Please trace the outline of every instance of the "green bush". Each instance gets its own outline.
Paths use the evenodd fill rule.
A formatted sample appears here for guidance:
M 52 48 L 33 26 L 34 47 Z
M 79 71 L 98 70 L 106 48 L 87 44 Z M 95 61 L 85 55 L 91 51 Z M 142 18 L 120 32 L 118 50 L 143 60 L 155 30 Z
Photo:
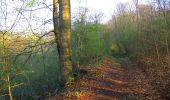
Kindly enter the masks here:
M 78 23 L 81 25 L 75 25 L 75 27 L 73 31 L 72 40 L 73 59 L 75 61 L 79 60 L 81 62 L 87 62 L 87 61 L 103 55 L 109 47 L 108 45 L 110 43 L 106 43 L 107 39 L 106 38 L 106 42 L 103 37 L 105 36 L 102 34 L 105 34 L 103 26 L 104 25 L 91 23 L 84 24 Z M 106 47 L 107 45 L 108 47 Z

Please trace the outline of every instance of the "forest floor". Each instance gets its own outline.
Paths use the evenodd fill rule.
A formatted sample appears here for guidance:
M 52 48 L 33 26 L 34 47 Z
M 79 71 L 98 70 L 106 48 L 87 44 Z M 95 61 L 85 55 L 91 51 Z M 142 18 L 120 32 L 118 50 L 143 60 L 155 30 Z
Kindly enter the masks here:
M 150 77 L 146 74 L 139 68 L 131 66 L 129 67 L 130 64 L 122 64 L 114 59 L 107 59 L 99 66 L 101 67 L 90 68 L 92 67 L 83 67 L 81 68 L 82 72 L 80 76 L 76 81 L 69 85 L 65 87 L 65 89 L 60 93 L 50 99 L 51 100 L 166 100 L 162 98 L 160 93 L 150 84 Z

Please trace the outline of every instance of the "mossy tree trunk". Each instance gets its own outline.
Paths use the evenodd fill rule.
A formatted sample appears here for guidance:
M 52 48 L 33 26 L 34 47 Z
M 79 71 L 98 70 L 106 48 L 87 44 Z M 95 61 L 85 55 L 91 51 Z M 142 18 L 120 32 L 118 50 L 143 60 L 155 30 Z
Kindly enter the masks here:
M 57 45 L 58 50 L 59 54 L 60 64 L 61 78 L 62 83 L 66 83 L 70 81 L 69 80 L 71 76 L 72 72 L 72 68 L 71 53 L 71 22 L 70 5 L 70 0 L 54 0 L 54 14 L 53 12 L 54 18 L 53 16 L 54 20 L 54 29 Z M 59 5 L 59 13 L 58 10 L 58 3 Z

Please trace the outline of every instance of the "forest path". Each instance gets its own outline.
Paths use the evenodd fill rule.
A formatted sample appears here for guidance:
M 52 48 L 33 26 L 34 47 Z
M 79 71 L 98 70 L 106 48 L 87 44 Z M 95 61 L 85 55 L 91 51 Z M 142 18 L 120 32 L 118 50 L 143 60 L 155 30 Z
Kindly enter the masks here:
M 106 59 L 101 66 L 101 67 L 96 68 L 92 68 L 88 67 L 82 69 L 84 73 L 80 77 L 80 78 L 70 85 L 66 86 L 66 87 L 62 93 L 50 99 L 51 100 L 162 100 L 158 93 L 152 87 L 149 83 L 149 78 L 141 71 L 143 70 L 138 69 L 135 67 L 130 67 L 124 66 L 115 60 L 113 59 Z

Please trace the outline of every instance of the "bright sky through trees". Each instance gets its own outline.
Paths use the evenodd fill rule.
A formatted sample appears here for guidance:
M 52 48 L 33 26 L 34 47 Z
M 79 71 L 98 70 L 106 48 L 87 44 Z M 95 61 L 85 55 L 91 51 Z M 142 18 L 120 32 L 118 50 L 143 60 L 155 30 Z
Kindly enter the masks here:
M 72 5 L 72 11 L 73 11 L 79 7 L 80 6 L 87 7 L 89 9 L 90 13 L 93 13 L 93 11 L 98 11 L 103 12 L 104 16 L 103 20 L 101 21 L 103 22 L 107 22 L 111 17 L 116 9 L 117 4 L 122 3 L 129 3 L 133 0 L 103 0 L 105 1 L 97 0 L 71 0 L 72 2 L 71 1 Z
M 48 31 L 53 29 L 52 20 L 52 0 L 37 0 L 33 6 L 31 7 L 27 6 L 27 3 L 25 2 L 17 1 L 7 0 L 8 4 L 5 3 L 5 2 L 0 5 L 2 9 L 0 11 L 1 12 L 0 27 L 1 30 L 10 29 L 12 25 L 12 31 L 23 32 L 21 31 L 27 32 L 31 30 L 31 31 L 38 32 L 42 31 L 40 32 Z M 71 0 L 71 3 L 72 17 L 77 15 L 75 15 L 75 14 L 79 7 L 86 7 L 89 9 L 89 13 L 92 14 L 94 14 L 94 12 L 102 12 L 103 14 L 102 22 L 105 23 L 108 21 L 116 10 L 117 4 L 122 3 L 130 4 L 129 3 L 133 0 L 121 0 L 123 1 L 117 0 L 103 0 L 105 1 L 97 0 Z M 3 13 L 6 9 L 7 6 L 7 17 L 5 17 L 5 13 Z M 2 18 L 6 18 L 6 20 L 4 19 Z M 39 9 L 40 8 L 42 8 L 44 9 Z M 35 9 L 39 8 L 37 10 Z M 48 6 L 50 7 L 45 7 Z M 22 9 L 21 7 L 22 5 Z

